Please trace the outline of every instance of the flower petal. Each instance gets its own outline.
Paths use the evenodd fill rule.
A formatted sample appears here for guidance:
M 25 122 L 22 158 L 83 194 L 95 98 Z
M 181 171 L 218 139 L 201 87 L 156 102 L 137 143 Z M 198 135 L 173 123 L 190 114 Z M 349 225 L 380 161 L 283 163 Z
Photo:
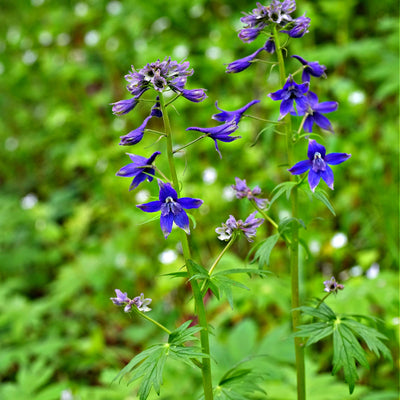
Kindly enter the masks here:
M 160 211 L 162 203 L 161 201 L 153 201 L 148 203 L 137 205 L 137 207 L 143 211 L 148 212 L 155 212 Z
M 316 188 L 320 181 L 320 177 L 321 178 L 319 173 L 317 173 L 311 169 L 310 170 L 308 177 L 308 181 L 310 186 L 310 189 L 314 192 Z
M 173 219 L 176 225 L 182 229 L 187 233 L 190 234 L 189 223 L 189 219 L 185 211 L 183 209 L 180 213 L 173 215 Z
M 307 155 L 310 160 L 313 160 L 314 156 L 314 155 L 316 152 L 320 153 L 322 158 L 324 159 L 325 158 L 326 150 L 324 146 L 316 142 L 315 140 L 311 139 L 310 138 L 309 142 Z
M 159 198 L 160 202 L 164 203 L 167 198 L 170 197 L 175 201 L 177 201 L 177 193 L 173 188 L 170 183 L 164 183 L 161 181 L 159 181 L 159 185 L 160 189 L 159 194 Z
M 198 208 L 203 204 L 203 200 L 186 197 L 183 197 L 178 199 L 178 203 L 185 209 L 191 209 Z
M 331 165 L 336 165 L 341 163 L 345 161 L 351 157 L 351 154 L 343 153 L 330 153 L 325 156 L 325 162 Z
M 297 163 L 292 167 L 289 169 L 287 170 L 292 173 L 290 174 L 296 175 L 301 174 L 309 170 L 312 166 L 312 162 L 309 160 L 304 160 Z
M 338 102 L 332 101 L 326 101 L 328 102 L 324 102 L 317 104 L 316 103 L 313 107 L 314 110 L 319 112 L 322 113 L 329 113 L 337 110 L 338 106 Z
M 162 215 L 161 214 L 160 221 L 160 225 L 165 238 L 166 239 L 169 235 L 171 233 L 174 217 L 172 213 L 168 213 L 170 214 Z
M 324 116 L 318 112 L 314 112 L 313 116 L 314 118 L 315 123 L 321 128 L 331 132 L 334 133 L 333 128 L 329 120 Z
M 312 132 L 312 128 L 315 121 L 314 122 L 314 117 L 312 115 L 308 115 L 306 118 L 305 123 L 304 121 L 303 127 L 304 131 L 310 133 L 308 132 Z
M 293 105 L 293 99 L 289 98 L 282 101 L 280 107 L 280 113 L 279 120 L 283 119 L 289 112 L 295 111 Z
M 325 181 L 329 188 L 334 189 L 334 175 L 332 170 L 327 164 L 325 170 L 321 170 L 320 173 L 320 175 L 324 181 Z

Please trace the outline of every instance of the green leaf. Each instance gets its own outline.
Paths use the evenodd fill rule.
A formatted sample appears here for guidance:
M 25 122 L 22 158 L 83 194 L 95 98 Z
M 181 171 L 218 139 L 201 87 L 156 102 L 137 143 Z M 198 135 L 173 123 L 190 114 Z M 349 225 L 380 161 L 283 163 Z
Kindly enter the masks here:
M 333 332 L 333 324 L 326 322 L 318 322 L 305 325 L 301 325 L 297 327 L 299 329 L 292 335 L 295 337 L 306 337 L 308 338 L 306 346 L 310 346 L 312 344 L 317 342 L 325 337 L 330 336 Z
M 254 262 L 258 259 L 258 264 L 260 269 L 264 267 L 264 265 L 269 266 L 269 261 L 271 252 L 278 240 L 280 235 L 276 234 L 269 237 L 261 243 L 260 247 L 258 249 L 255 254 L 254 258 L 252 262 Z
M 332 374 L 336 374 L 339 370 L 343 368 L 345 381 L 348 383 L 350 395 L 354 391 L 355 383 L 358 378 L 356 363 L 356 361 L 366 368 L 370 368 L 365 356 L 365 352 L 362 348 L 353 332 L 349 328 L 349 327 L 339 321 L 339 322 L 335 324 L 335 328 L 333 334 L 333 365 Z
M 187 266 L 190 271 L 192 271 L 192 277 L 189 279 L 208 279 L 209 275 L 208 270 L 203 267 L 192 260 L 188 258 L 187 262 Z
M 299 183 L 291 181 L 287 181 L 289 182 L 284 182 L 278 185 L 273 189 L 272 193 L 276 192 L 275 193 L 270 201 L 269 206 L 270 207 L 282 194 L 286 192 L 286 196 L 288 200 L 289 199 L 292 189 Z
M 313 194 L 313 198 L 314 197 L 321 201 L 329 210 L 335 217 L 336 215 L 336 214 L 333 207 L 328 198 L 326 194 L 326 192 L 321 189 L 316 189 L 316 191 L 311 193 Z

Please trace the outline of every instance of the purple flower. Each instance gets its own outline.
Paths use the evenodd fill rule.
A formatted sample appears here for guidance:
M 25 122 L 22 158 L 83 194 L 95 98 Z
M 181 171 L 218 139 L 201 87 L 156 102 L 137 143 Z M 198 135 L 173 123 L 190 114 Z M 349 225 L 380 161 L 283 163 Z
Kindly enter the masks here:
M 113 105 L 112 110 L 113 114 L 116 115 L 122 115 L 127 113 L 134 109 L 138 102 L 139 101 L 135 98 L 130 98 L 132 99 L 123 100 L 113 103 L 110 104 Z
M 129 190 L 133 190 L 142 182 L 147 179 L 151 182 L 155 173 L 154 168 L 152 164 L 157 156 L 162 153 L 158 152 L 153 153 L 150 158 L 146 158 L 141 156 L 127 153 L 132 161 L 133 162 L 121 168 L 116 174 L 116 176 L 129 177 L 134 177 Z
M 326 76 L 325 72 L 326 68 L 324 65 L 320 65 L 317 61 L 311 62 L 309 62 L 297 55 L 293 55 L 292 57 L 297 59 L 299 61 L 304 65 L 304 67 L 302 75 L 302 82 L 310 82 L 310 78 L 311 76 L 318 77 L 322 77 L 326 78 Z
M 231 186 L 235 191 L 236 196 L 238 199 L 247 198 L 251 201 L 254 201 L 258 207 L 262 209 L 265 208 L 266 204 L 268 203 L 268 199 L 258 198 L 258 197 L 261 193 L 261 189 L 257 186 L 252 190 L 247 186 L 246 181 L 247 180 L 242 180 L 236 177 L 235 180 L 236 184 Z
M 332 126 L 330 122 L 322 113 L 327 113 L 335 111 L 338 107 L 338 103 L 333 101 L 318 103 L 318 98 L 316 94 L 310 91 L 306 94 L 307 101 L 306 105 L 303 109 L 298 108 L 298 115 L 302 115 L 307 114 L 303 127 L 305 132 L 312 132 L 313 125 L 314 123 L 321 128 L 334 133 Z
M 146 117 L 142 124 L 139 127 L 125 135 L 120 137 L 121 140 L 119 144 L 124 146 L 129 145 L 133 145 L 139 143 L 142 139 L 144 135 L 144 131 L 148 122 L 152 117 L 151 115 L 147 117 Z
M 237 110 L 233 111 L 225 111 L 219 108 L 218 106 L 218 102 L 215 103 L 216 108 L 222 112 L 213 115 L 211 118 L 220 122 L 230 122 L 234 121 L 237 125 L 241 119 L 243 115 L 247 110 L 249 108 L 253 105 L 260 102 L 260 100 L 253 100 L 241 108 Z
M 190 90 L 182 89 L 181 92 L 182 96 L 186 98 L 188 100 L 197 103 L 203 101 L 207 96 L 204 89 L 196 89 Z
M 262 51 L 266 49 L 263 47 L 261 48 L 260 48 L 250 55 L 241 59 L 236 60 L 228 64 L 227 67 L 226 72 L 229 73 L 237 73 L 242 71 L 248 68 L 251 64 L 255 58 Z
M 311 19 L 307 17 L 305 17 L 305 15 L 292 20 L 294 25 L 291 29 L 287 30 L 281 30 L 282 33 L 287 33 L 290 37 L 295 38 L 299 38 L 303 36 L 310 31 L 308 31 Z
M 337 290 L 342 290 L 344 289 L 344 285 L 340 284 L 337 283 L 334 277 L 330 278 L 332 279 L 323 282 L 323 283 L 325 286 L 324 291 L 329 293 L 333 292 L 337 293 L 339 291 Z
M 234 233 L 242 231 L 249 242 L 253 242 L 252 238 L 256 235 L 257 228 L 264 222 L 264 219 L 254 218 L 258 211 L 256 211 L 251 214 L 248 217 L 244 222 L 241 220 L 236 220 L 231 214 L 228 219 L 228 220 L 215 230 L 220 240 L 230 240 Z
M 274 101 L 282 100 L 280 107 L 280 115 L 279 120 L 283 119 L 289 112 L 296 113 L 292 102 L 295 102 L 300 109 L 304 109 L 306 106 L 306 99 L 305 94 L 308 90 L 309 86 L 308 82 L 299 85 L 294 81 L 292 76 L 290 74 L 287 80 L 282 89 L 267 95 Z
M 187 233 L 190 234 L 189 225 L 189 219 L 184 209 L 191 209 L 200 207 L 203 202 L 202 200 L 185 197 L 177 199 L 177 193 L 170 184 L 159 181 L 159 185 L 160 189 L 159 194 L 159 200 L 139 205 L 136 206 L 143 211 L 148 212 L 154 212 L 161 211 L 160 224 L 165 238 L 167 238 L 172 230 L 173 222 Z
M 139 296 L 138 296 L 133 299 L 128 298 L 127 293 L 122 293 L 119 289 L 115 289 L 117 297 L 109 299 L 116 305 L 119 306 L 124 306 L 124 312 L 129 312 L 135 304 L 139 311 L 146 312 L 152 310 L 148 306 L 153 300 L 149 298 L 145 299 L 143 293 Z
M 268 53 L 273 54 L 275 52 L 276 48 L 274 39 L 271 36 L 267 41 L 264 46 L 264 48 Z
M 333 190 L 334 186 L 334 177 L 332 169 L 330 168 L 328 164 L 335 165 L 342 163 L 352 156 L 351 154 L 343 153 L 334 153 L 326 154 L 326 150 L 324 146 L 319 144 L 314 140 L 310 138 L 308 149 L 308 159 L 299 162 L 289 169 L 288 171 L 295 175 L 301 174 L 307 171 L 309 171 L 308 179 L 310 188 L 313 192 L 319 183 L 321 178 L 325 181 L 328 186 Z
M 222 155 L 219 149 L 217 141 L 227 142 L 231 142 L 242 137 L 238 136 L 229 136 L 238 129 L 238 124 L 233 120 L 225 123 L 216 127 L 208 128 L 190 127 L 185 130 L 192 130 L 202 132 L 214 140 L 215 144 L 216 150 L 222 159 Z
M 243 42 L 248 43 L 249 43 L 255 40 L 258 36 L 262 29 L 263 28 L 244 28 L 239 32 L 238 36 Z
M 281 26 L 285 26 L 288 22 L 292 21 L 292 17 L 289 14 L 296 10 L 296 4 L 294 0 L 286 0 L 282 2 L 279 0 L 273 0 L 269 6 L 268 5 L 267 10 L 268 16 L 270 21 L 275 23 Z

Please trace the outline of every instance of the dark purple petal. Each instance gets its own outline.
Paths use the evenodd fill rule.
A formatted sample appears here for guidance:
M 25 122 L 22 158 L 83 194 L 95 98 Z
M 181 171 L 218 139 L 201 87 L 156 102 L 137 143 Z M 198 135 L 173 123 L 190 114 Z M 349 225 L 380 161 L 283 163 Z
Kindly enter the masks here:
M 185 209 L 191 209 L 198 208 L 203 204 L 203 200 L 186 197 L 183 197 L 178 199 L 178 203 Z
M 153 201 L 148 203 L 138 205 L 135 207 L 137 207 L 143 211 L 148 212 L 156 212 L 161 210 L 162 201 Z
M 332 169 L 327 165 L 326 164 L 325 170 L 320 172 L 320 175 L 322 178 L 326 183 L 333 191 L 334 187 L 334 177 Z
M 222 112 L 220 113 L 214 114 L 211 118 L 220 122 L 227 122 L 233 120 L 238 124 L 243 115 L 247 110 L 249 108 L 253 105 L 260 102 L 260 100 L 253 100 L 241 108 L 237 110 L 233 111 L 225 111 L 218 107 L 218 102 L 215 103 L 216 108 Z
M 153 177 L 142 172 L 135 176 L 130 186 L 129 191 L 133 190 L 141 183 L 147 179 L 149 180 L 149 182 L 153 180 Z M 151 170 L 146 173 L 151 174 Z M 154 170 L 152 170 L 152 174 L 154 174 Z
M 314 112 L 313 115 L 315 123 L 321 128 L 331 132 L 334 133 L 333 130 L 333 128 L 329 120 L 324 116 L 318 112 Z
M 276 48 L 274 39 L 272 37 L 268 39 L 264 46 L 264 48 L 268 53 L 273 54 L 275 52 Z
M 325 158 L 326 150 L 324 146 L 320 144 L 318 144 L 315 140 L 311 139 L 309 141 L 308 150 L 307 154 L 309 159 L 312 160 L 314 159 L 314 154 L 317 152 L 321 154 L 322 159 L 324 159 Z
M 309 170 L 312 166 L 312 162 L 309 160 L 304 160 L 297 163 L 292 167 L 289 169 L 287 170 L 292 173 L 290 174 L 296 175 L 301 174 Z
M 245 29 L 241 29 L 238 35 L 238 36 L 243 42 L 248 43 L 249 43 L 255 40 L 255 39 L 259 34 L 261 30 L 262 29 L 256 28 L 243 28 Z
M 286 93 L 286 89 L 284 88 L 274 92 L 268 94 L 268 95 L 272 100 L 277 101 L 282 100 L 284 97 Z
M 122 115 L 127 113 L 134 109 L 138 102 L 138 101 L 134 96 L 134 98 L 123 100 L 113 103 L 110 104 L 113 105 L 112 110 L 113 114 L 118 115 Z
M 304 125 L 303 123 L 303 128 L 305 132 L 312 132 L 312 128 L 314 123 L 314 117 L 312 115 L 308 115 L 305 120 Z
M 261 47 L 263 48 L 260 48 L 250 55 L 246 57 L 236 60 L 228 64 L 227 67 L 226 72 L 229 73 L 237 73 L 242 71 L 248 68 L 251 64 L 255 58 L 261 51 L 266 50 L 265 47 Z
M 173 219 L 176 225 L 182 229 L 188 234 L 190 233 L 189 226 L 189 219 L 185 211 L 183 209 L 181 212 L 173 216 Z
M 315 172 L 314 172 L 311 168 L 308 176 L 308 180 L 310 187 L 310 188 L 314 193 L 315 189 L 319 183 L 321 176 L 320 178 L 320 174 Z
M 133 145 L 139 143 L 142 139 L 144 135 L 144 131 L 148 122 L 152 117 L 148 116 L 139 127 L 125 135 L 120 137 L 121 141 L 119 144 L 122 145 Z
M 329 113 L 337 110 L 338 106 L 338 103 L 334 101 L 326 101 L 328 102 L 323 102 L 318 104 L 314 104 L 313 107 L 314 110 L 317 111 L 321 113 Z
M 341 163 L 345 161 L 351 157 L 351 154 L 343 153 L 330 153 L 325 156 L 325 162 L 331 165 L 336 165 Z
M 169 235 L 171 233 L 174 217 L 175 216 L 171 213 L 165 215 L 161 215 L 160 220 L 160 225 L 165 238 L 166 239 Z
M 169 197 L 171 197 L 176 203 L 177 199 L 177 193 L 170 183 L 164 183 L 161 181 L 159 181 L 159 185 L 160 189 L 159 194 L 159 198 L 160 202 L 165 203 L 166 199 Z
M 283 119 L 289 112 L 295 112 L 295 110 L 293 106 L 293 101 L 292 99 L 282 100 L 280 107 L 280 113 L 279 120 Z
M 189 90 L 183 89 L 181 92 L 183 97 L 184 97 L 190 101 L 198 103 L 199 102 L 203 101 L 207 96 L 204 89 L 197 89 Z

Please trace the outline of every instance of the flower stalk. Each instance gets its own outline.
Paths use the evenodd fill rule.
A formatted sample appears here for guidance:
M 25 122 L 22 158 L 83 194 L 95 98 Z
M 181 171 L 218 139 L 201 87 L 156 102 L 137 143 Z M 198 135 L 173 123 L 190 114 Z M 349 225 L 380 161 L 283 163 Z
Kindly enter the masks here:
M 300 323 L 300 318 L 299 271 L 299 228 L 296 222 L 292 225 L 292 239 L 290 245 L 290 262 L 291 284 L 291 294 L 292 298 L 291 302 L 292 310 L 292 328 L 295 333 Z M 299 337 L 294 337 L 295 347 L 295 353 L 297 377 L 297 400 L 306 400 L 305 389 L 305 371 L 304 348 Z M 285 64 L 279 40 L 279 35 L 275 25 L 273 29 L 273 34 L 279 67 L 280 83 L 283 88 L 286 80 Z M 283 119 L 286 135 L 286 148 L 288 164 L 292 166 L 293 160 L 293 148 L 291 119 L 288 115 Z M 291 200 L 292 218 L 298 219 L 298 205 L 297 186 L 292 189 Z
M 197 313 L 199 324 L 202 328 L 200 332 L 200 339 L 202 351 L 205 355 L 210 355 L 208 323 L 202 294 L 197 279 L 191 279 L 195 274 L 190 262 L 191 258 L 191 254 L 187 235 L 184 230 L 179 229 L 183 254 L 193 294 L 195 305 L 195 312 Z M 164 98 L 161 93 L 160 98 L 160 103 L 166 136 L 169 167 L 173 185 L 179 197 L 180 195 L 180 186 L 174 162 L 174 155 L 172 137 L 172 132 Z M 201 366 L 203 382 L 204 398 L 206 400 L 213 400 L 213 391 L 211 373 L 211 366 L 210 357 L 204 357 L 202 360 Z

